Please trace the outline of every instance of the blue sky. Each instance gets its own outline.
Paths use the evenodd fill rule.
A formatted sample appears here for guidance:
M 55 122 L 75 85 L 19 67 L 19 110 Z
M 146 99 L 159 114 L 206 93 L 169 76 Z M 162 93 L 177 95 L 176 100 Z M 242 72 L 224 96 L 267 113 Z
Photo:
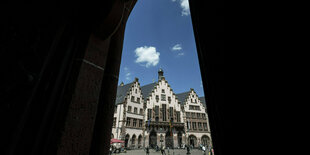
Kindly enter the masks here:
M 125 32 L 123 51 L 119 79 L 119 85 L 121 82 L 128 83 L 133 81 L 135 77 L 138 77 L 141 86 L 151 83 L 158 80 L 158 69 L 162 68 L 166 79 L 176 94 L 187 91 L 193 88 L 199 96 L 204 96 L 202 85 L 197 53 L 189 9 L 187 0 L 138 0 L 128 20 Z

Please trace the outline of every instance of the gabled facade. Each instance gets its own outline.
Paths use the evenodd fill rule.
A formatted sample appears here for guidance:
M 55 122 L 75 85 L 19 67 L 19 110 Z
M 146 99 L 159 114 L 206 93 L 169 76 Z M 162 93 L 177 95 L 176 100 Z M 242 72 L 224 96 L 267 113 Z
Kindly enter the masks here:
M 181 103 L 183 108 L 184 118 L 185 131 L 186 131 L 187 144 L 192 146 L 197 148 L 200 144 L 210 146 L 211 142 L 210 129 L 209 125 L 208 116 L 206 112 L 206 108 L 204 103 L 205 101 L 204 97 L 199 98 L 194 89 L 190 89 L 190 91 L 178 94 L 177 95 L 180 100 Z
M 164 146 L 167 148 L 176 148 L 180 147 L 184 144 L 190 145 L 194 147 L 199 147 L 200 144 L 207 146 L 210 146 L 211 142 L 210 130 L 207 112 L 206 111 L 206 101 L 204 97 L 198 97 L 194 90 L 190 88 L 190 91 L 178 94 L 175 94 L 163 75 L 163 70 L 158 70 L 158 81 L 140 87 L 140 84 L 137 77 L 132 83 L 124 85 L 123 83 L 118 86 L 116 99 L 112 132 L 112 138 L 120 139 L 125 141 L 125 147 L 133 149 L 143 147 L 148 147 L 153 148 L 157 146 Z
M 173 147 L 177 147 L 185 143 L 184 123 L 182 114 L 181 107 L 175 94 L 165 79 L 163 75 L 163 71 L 159 69 L 158 76 L 159 74 L 159 79 L 157 83 L 153 83 L 142 87 L 142 91 L 144 99 L 146 105 L 145 114 L 145 122 L 146 126 L 145 133 L 145 145 L 153 148 L 157 145 L 158 146 L 163 146 L 172 148 Z
M 115 107 L 113 124 L 112 131 L 112 137 L 115 138 L 120 139 L 125 141 L 125 147 L 138 148 L 142 147 L 143 142 L 144 118 L 144 104 L 140 86 L 140 84 L 137 77 L 134 82 L 124 85 L 123 83 L 119 86 L 118 86 L 116 102 Z

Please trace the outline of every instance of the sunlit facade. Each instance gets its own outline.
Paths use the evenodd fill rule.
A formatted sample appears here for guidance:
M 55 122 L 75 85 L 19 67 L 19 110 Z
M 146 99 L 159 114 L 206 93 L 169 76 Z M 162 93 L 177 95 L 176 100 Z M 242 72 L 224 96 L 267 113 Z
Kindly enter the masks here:
M 137 78 L 131 83 L 125 85 L 122 83 L 118 86 L 113 125 L 112 132 L 112 138 L 120 139 L 125 141 L 125 147 L 134 148 L 164 146 L 167 148 L 177 148 L 182 146 L 185 144 L 197 147 L 201 144 L 206 146 L 211 144 L 210 128 L 209 127 L 208 118 L 205 107 L 205 100 L 202 96 L 200 99 L 193 89 L 188 92 L 177 94 L 175 94 L 165 78 L 161 68 L 158 72 L 158 81 L 140 87 L 140 85 Z

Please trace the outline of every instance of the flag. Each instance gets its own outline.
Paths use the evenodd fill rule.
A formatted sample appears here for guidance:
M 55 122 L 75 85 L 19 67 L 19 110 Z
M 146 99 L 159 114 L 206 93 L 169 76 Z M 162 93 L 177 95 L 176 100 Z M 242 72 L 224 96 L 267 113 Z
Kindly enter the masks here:
M 148 127 L 149 127 L 151 119 L 151 117 L 148 121 Z

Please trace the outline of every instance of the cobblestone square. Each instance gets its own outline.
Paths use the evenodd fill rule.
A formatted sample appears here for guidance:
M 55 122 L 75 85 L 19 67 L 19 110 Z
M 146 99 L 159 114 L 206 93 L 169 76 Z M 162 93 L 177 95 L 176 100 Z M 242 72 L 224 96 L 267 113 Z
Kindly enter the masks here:
M 145 150 L 141 149 L 139 150 L 129 150 L 125 153 L 113 153 L 113 155 L 146 155 L 146 154 Z M 177 149 L 173 150 L 169 150 L 169 153 L 168 150 L 165 150 L 166 155 L 186 155 L 187 151 L 183 149 Z M 203 152 L 201 150 L 195 149 L 193 149 L 190 151 L 191 155 L 203 155 Z M 151 149 L 150 148 L 150 152 L 149 155 L 159 155 L 161 154 L 160 151 L 156 152 L 155 150 Z

